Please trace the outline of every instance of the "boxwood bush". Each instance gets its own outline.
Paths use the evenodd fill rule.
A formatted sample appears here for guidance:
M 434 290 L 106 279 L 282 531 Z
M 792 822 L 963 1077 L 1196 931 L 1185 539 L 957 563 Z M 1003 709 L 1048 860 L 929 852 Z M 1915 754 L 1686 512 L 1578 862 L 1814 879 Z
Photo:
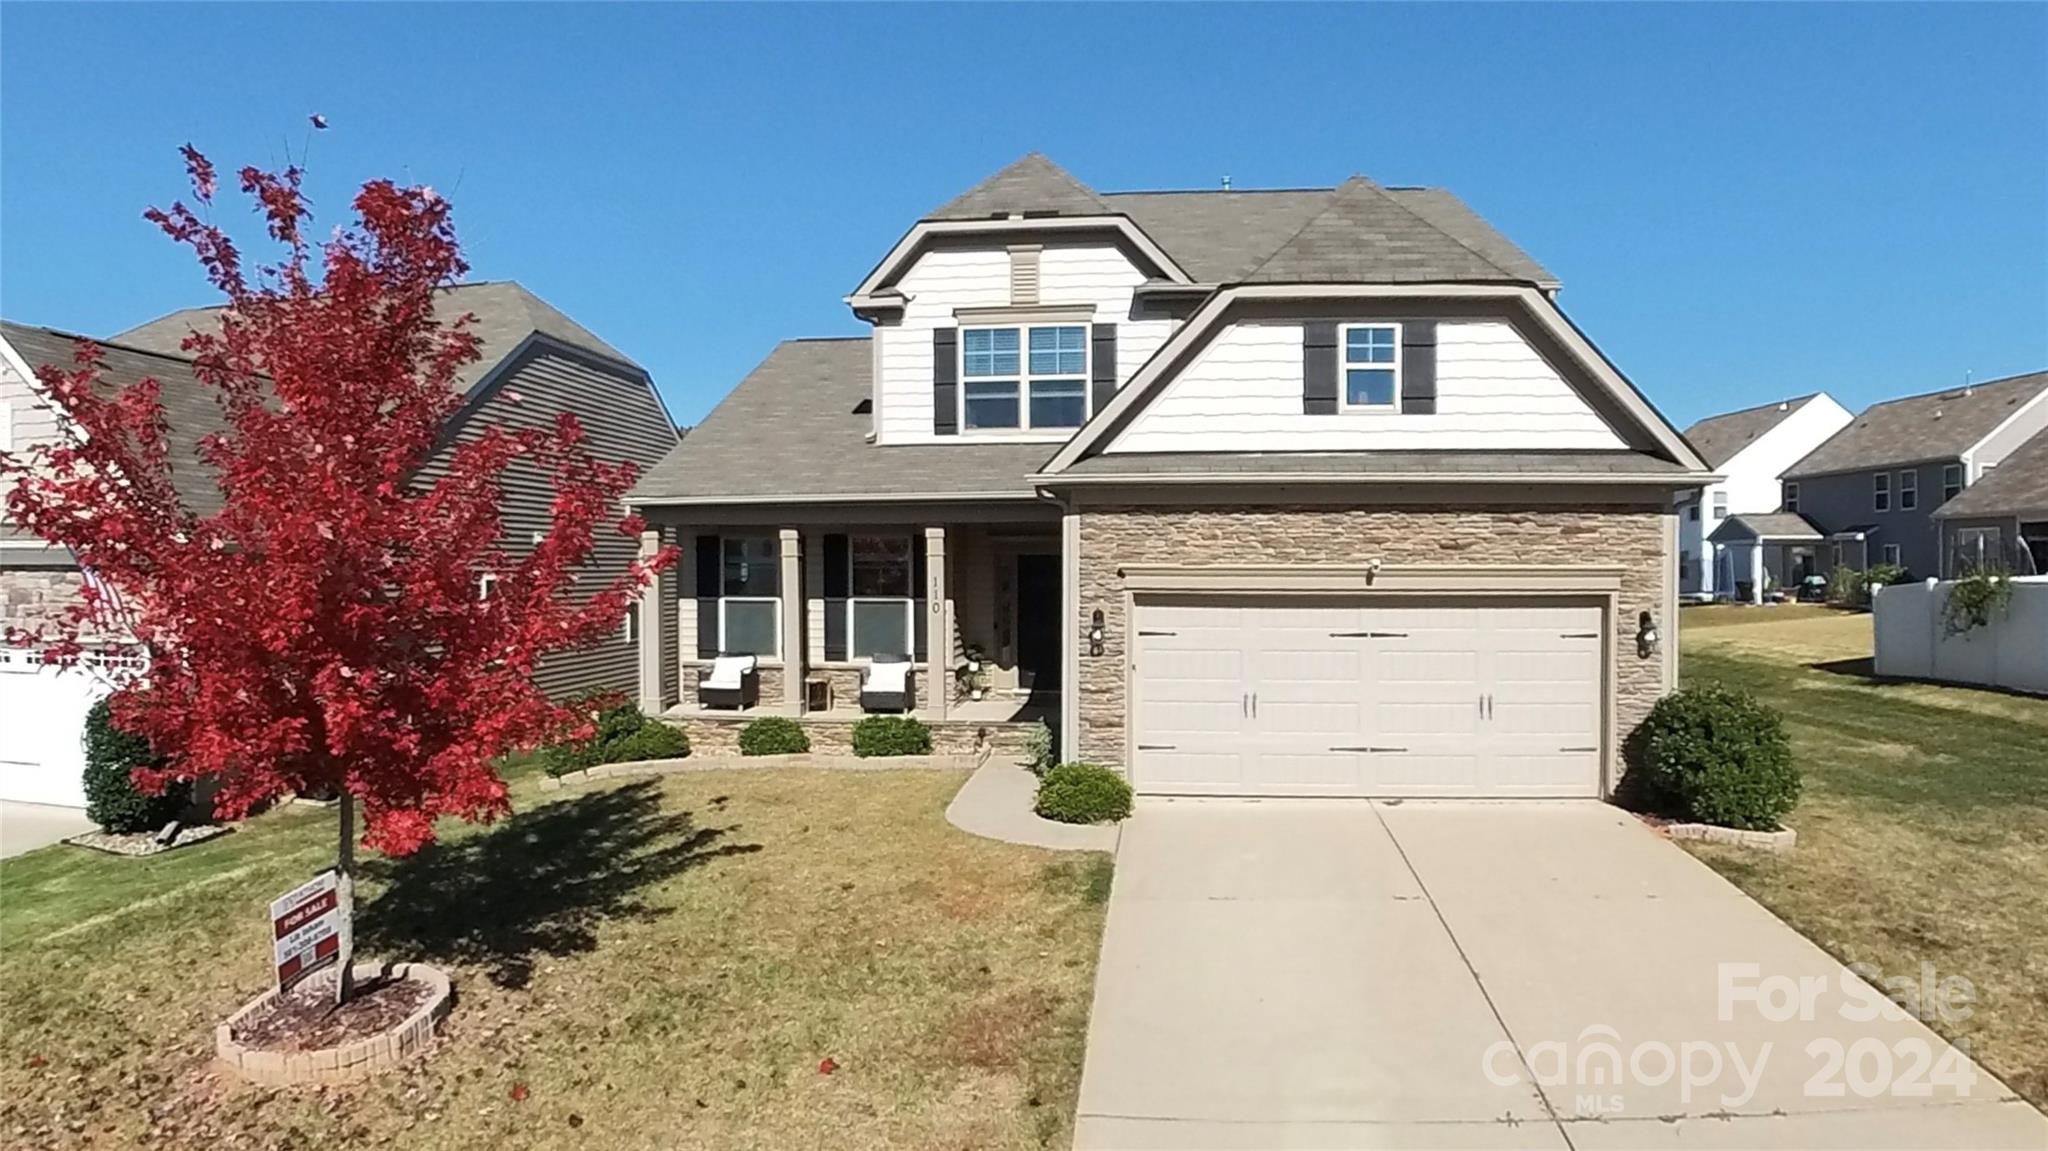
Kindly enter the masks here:
M 881 757 L 931 754 L 932 748 L 931 729 L 921 721 L 905 716 L 869 716 L 857 722 L 852 731 L 853 754 L 860 757 Z
M 784 717 L 767 717 L 748 723 L 737 739 L 742 756 L 778 755 L 803 753 L 811 750 L 808 737 L 801 725 L 792 719 Z
M 102 698 L 89 709 L 84 724 L 85 767 L 83 776 L 88 818 L 108 833 L 119 834 L 155 831 L 179 816 L 191 801 L 190 784 L 172 784 L 159 796 L 146 795 L 132 782 L 131 771 L 137 767 L 158 765 L 146 739 L 115 727 L 109 702 Z
M 1657 703 L 1632 742 L 1638 760 L 1632 769 L 1644 773 L 1645 798 L 1657 809 L 1675 817 L 1739 829 L 1775 830 L 1800 797 L 1801 781 L 1780 715 L 1745 691 L 1710 683 L 1678 690 Z
M 660 721 L 647 721 L 635 732 L 606 744 L 604 750 L 604 762 L 634 762 L 650 760 L 686 758 L 690 752 L 690 745 L 685 732 Z
M 1040 782 L 1035 808 L 1039 815 L 1058 822 L 1089 824 L 1121 820 L 1129 816 L 1132 806 L 1132 788 L 1120 775 L 1108 768 L 1091 763 L 1071 762 L 1057 765 L 1045 773 Z

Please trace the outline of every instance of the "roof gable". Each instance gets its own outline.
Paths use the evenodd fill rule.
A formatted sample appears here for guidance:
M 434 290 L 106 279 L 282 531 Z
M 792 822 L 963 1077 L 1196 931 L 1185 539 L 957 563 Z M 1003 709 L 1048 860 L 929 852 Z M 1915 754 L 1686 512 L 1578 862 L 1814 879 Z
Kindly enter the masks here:
M 1508 281 L 1520 279 L 1398 202 L 1384 190 L 1363 176 L 1353 176 L 1338 188 L 1327 205 L 1244 277 L 1245 281 L 1262 283 Z
M 1711 467 L 1720 467 L 1804 407 L 1819 394 L 1816 393 L 1705 418 L 1686 428 L 1684 435 Z
M 2010 515 L 2037 515 L 2048 511 L 2048 430 L 2037 433 L 1953 499 L 1948 501 L 1934 513 L 1938 517 L 1986 517 Z
M 1875 404 L 1858 414 L 1852 422 L 1785 472 L 1785 478 L 1799 478 L 1921 461 L 1959 458 L 2024 406 L 2048 392 L 2048 370 Z
M 1013 214 L 1078 216 L 1107 215 L 1111 212 L 1098 195 L 1042 154 L 1032 151 L 926 216 L 930 220 L 953 220 L 1003 218 Z

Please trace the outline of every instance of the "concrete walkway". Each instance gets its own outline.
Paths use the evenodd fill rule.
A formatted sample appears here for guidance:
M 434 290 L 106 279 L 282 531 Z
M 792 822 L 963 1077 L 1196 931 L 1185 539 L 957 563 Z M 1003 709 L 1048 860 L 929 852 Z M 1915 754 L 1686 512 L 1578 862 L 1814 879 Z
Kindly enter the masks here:
M 0 801 L 0 858 L 7 858 L 59 842 L 65 838 L 92 830 L 95 826 L 86 817 L 83 809 L 6 801 Z
M 1431 804 L 1427 803 L 1144 801 L 1122 835 L 1081 1085 L 1076 1148 L 1456 1147 L 2048 1147 L 2048 1121 L 1914 1019 L 1859 1018 L 1866 988 L 1832 959 L 1696 861 L 1613 808 L 1593 803 Z M 1812 978 L 1811 1009 L 1776 1021 L 1739 989 L 1792 988 Z M 1962 1095 L 1942 1073 L 1975 1079 Z M 1862 1053 L 1830 1068 L 1827 1051 Z
M 1117 825 L 1074 825 L 1047 820 L 1034 813 L 1038 779 L 1026 768 L 992 759 L 977 770 L 946 810 L 947 819 L 958 828 L 976 835 L 1024 845 L 1061 850 L 1099 851 L 1116 852 L 1120 833 Z

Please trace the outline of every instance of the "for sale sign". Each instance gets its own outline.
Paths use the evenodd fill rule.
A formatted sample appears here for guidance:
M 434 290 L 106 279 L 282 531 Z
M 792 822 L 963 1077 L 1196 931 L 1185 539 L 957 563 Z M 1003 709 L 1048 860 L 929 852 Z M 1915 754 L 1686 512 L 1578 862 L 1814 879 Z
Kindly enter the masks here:
M 288 989 L 309 975 L 336 962 L 340 951 L 342 924 L 336 873 L 328 871 L 274 901 L 269 905 L 273 931 L 276 980 L 280 991 Z

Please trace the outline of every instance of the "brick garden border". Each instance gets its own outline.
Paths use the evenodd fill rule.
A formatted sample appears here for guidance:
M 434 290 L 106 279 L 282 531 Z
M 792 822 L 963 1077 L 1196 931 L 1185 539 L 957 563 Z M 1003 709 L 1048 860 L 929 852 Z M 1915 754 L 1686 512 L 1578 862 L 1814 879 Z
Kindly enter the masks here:
M 1796 844 L 1796 831 L 1788 826 L 1775 831 L 1762 831 L 1738 829 L 1702 823 L 1671 823 L 1658 825 L 1658 830 L 1674 840 L 1695 840 L 1780 853 L 1792 851 Z
M 332 1048 L 293 1052 L 265 1051 L 247 1048 L 233 1038 L 234 1026 L 256 1009 L 270 1002 L 277 995 L 274 988 L 250 1001 L 216 1028 L 216 1051 L 220 1061 L 246 1080 L 268 1086 L 356 1082 L 392 1068 L 428 1050 L 433 1044 L 436 1024 L 449 1013 L 452 992 L 447 975 L 435 968 L 414 962 L 389 965 L 365 963 L 354 965 L 354 978 L 361 983 L 380 977 L 424 983 L 431 989 L 428 1001 L 404 1021 L 381 1034 Z

